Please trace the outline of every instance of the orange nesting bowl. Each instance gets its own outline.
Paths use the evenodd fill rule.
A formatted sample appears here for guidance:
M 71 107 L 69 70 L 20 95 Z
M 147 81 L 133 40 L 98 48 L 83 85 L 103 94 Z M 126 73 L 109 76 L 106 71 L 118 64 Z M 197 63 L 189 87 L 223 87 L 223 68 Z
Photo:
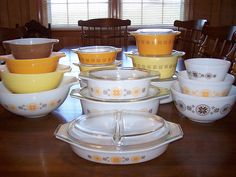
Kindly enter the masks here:
M 114 62 L 116 58 L 118 52 L 121 52 L 122 49 L 121 48 L 117 48 L 110 46 L 86 46 L 88 47 L 83 47 L 76 49 L 71 49 L 76 53 L 77 53 L 79 60 L 81 64 L 96 65 L 105 64 L 109 64 Z
M 170 55 L 172 52 L 175 39 L 175 36 L 180 34 L 180 32 L 178 31 L 174 31 L 170 29 L 141 29 L 134 32 L 131 32 L 131 36 L 132 35 L 135 37 L 136 43 L 138 50 L 139 54 L 143 56 L 151 56 L 166 55 Z
M 0 60 L 4 60 L 6 61 L 6 65 L 8 69 L 11 73 L 24 74 L 36 74 L 43 73 L 54 72 L 57 68 L 59 59 L 62 57 L 65 57 L 65 54 L 61 52 L 53 52 L 50 57 L 46 58 L 32 59 L 23 59 L 19 60 L 15 59 L 13 55 L 6 55 L 0 56 Z

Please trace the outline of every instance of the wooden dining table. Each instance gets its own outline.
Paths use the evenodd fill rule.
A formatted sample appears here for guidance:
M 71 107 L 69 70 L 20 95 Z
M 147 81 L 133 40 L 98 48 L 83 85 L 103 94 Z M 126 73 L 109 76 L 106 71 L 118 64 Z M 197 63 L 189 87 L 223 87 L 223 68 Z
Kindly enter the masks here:
M 25 118 L 9 112 L 0 106 L 0 177 L 70 177 L 74 176 L 81 177 L 236 177 L 236 104 L 228 115 L 222 119 L 214 122 L 206 124 L 193 122 L 179 113 L 176 108 L 173 102 L 160 105 L 157 114 L 167 120 L 176 123 L 180 125 L 184 133 L 183 138 L 169 144 L 167 151 L 155 159 L 142 163 L 127 165 L 108 165 L 91 162 L 84 159 L 75 154 L 71 149 L 70 145 L 55 138 L 54 133 L 58 125 L 68 122 L 82 115 L 82 110 L 80 100 L 72 97 L 69 94 L 64 103 L 57 109 L 46 116 L 39 118 Z M 66 57 L 59 60 L 63 64 L 69 64 L 72 68 L 71 75 L 78 76 L 79 72 L 79 68 L 72 64 L 78 62 L 77 55 L 69 50 L 71 48 L 66 48 L 60 51 L 66 52 Z M 123 61 L 123 66 L 132 66 L 132 60 L 124 55 L 124 51 L 134 50 L 134 46 L 129 46 L 120 53 L 117 58 Z M 183 63 L 180 58 L 178 63 L 177 70 L 184 70 Z M 79 85 L 75 85 L 71 89 L 75 87 L 79 87 Z

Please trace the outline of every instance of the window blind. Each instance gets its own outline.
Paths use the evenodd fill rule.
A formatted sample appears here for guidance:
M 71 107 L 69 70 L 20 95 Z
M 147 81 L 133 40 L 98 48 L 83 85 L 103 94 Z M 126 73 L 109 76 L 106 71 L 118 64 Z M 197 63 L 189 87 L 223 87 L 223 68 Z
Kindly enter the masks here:
M 77 25 L 78 20 L 85 20 L 95 18 L 106 18 L 111 17 L 111 14 L 115 15 L 118 18 L 131 20 L 131 25 L 137 25 L 141 26 L 150 25 L 169 25 L 174 23 L 174 20 L 183 20 L 184 12 L 184 4 L 185 0 L 47 0 L 48 22 L 51 23 L 52 27 L 72 27 Z

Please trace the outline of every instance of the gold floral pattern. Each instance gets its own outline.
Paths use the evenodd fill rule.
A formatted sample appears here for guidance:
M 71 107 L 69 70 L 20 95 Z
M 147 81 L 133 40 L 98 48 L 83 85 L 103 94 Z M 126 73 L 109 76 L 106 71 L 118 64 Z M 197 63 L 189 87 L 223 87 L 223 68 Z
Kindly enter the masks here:
M 87 155 L 87 158 L 93 161 L 97 162 L 101 162 L 114 164 L 131 163 L 136 163 L 144 161 L 146 158 L 146 156 L 145 155 L 139 156 L 141 155 L 136 155 L 129 157 L 130 156 L 125 157 L 127 156 L 109 156 L 93 155 L 89 155 L 91 154 Z

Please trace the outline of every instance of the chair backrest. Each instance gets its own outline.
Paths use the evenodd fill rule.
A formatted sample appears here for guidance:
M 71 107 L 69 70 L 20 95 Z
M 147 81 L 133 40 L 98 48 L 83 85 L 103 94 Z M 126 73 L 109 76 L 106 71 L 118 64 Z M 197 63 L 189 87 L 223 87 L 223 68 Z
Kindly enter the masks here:
M 11 28 L 4 27 L 0 27 L 0 54 L 8 54 L 10 53 L 10 49 L 9 49 L 5 47 L 4 47 L 2 42 L 6 40 L 10 40 L 20 38 L 22 38 L 24 33 L 24 29 L 23 27 Z
M 90 45 L 105 45 L 122 46 L 126 46 L 127 48 L 128 42 L 128 26 L 132 25 L 130 20 L 126 20 L 111 18 L 99 18 L 97 19 L 92 19 L 84 21 L 83 20 L 79 20 L 77 25 L 81 27 L 81 38 L 82 44 L 83 46 Z
M 47 28 L 37 21 L 36 20 L 33 20 L 29 21 L 29 22 L 25 24 L 26 31 L 24 35 L 25 38 L 38 37 L 47 38 L 51 38 L 51 26 L 49 23 Z
M 211 26 L 205 25 L 202 30 L 202 34 L 200 42 L 200 47 L 198 52 L 198 56 L 202 57 L 221 58 L 225 58 L 226 56 L 230 51 L 233 45 L 233 43 L 232 38 L 236 30 L 236 26 Z
M 191 58 L 195 56 L 198 50 L 198 48 L 199 40 L 201 36 L 201 32 L 204 25 L 209 24 L 209 22 L 205 19 L 200 19 L 196 20 L 182 21 L 177 20 L 174 22 L 174 26 L 178 28 L 176 29 L 182 33 L 176 38 L 175 47 L 173 47 L 177 50 L 180 50 L 185 52 L 186 53 L 184 57 L 185 58 Z

